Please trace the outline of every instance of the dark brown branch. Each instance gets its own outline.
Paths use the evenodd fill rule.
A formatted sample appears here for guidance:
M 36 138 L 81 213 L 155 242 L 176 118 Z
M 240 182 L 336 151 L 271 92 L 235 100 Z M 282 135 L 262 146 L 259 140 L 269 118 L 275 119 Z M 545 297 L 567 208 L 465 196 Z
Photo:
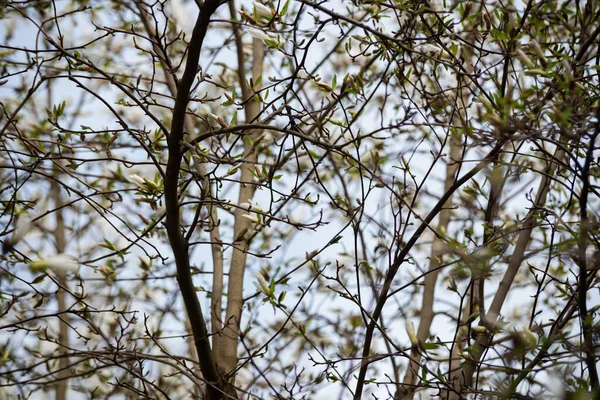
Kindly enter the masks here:
M 588 262 L 586 255 L 588 244 L 588 233 L 589 225 L 588 220 L 587 205 L 590 188 L 590 167 L 594 157 L 594 147 L 597 136 L 600 134 L 600 121 L 597 121 L 595 129 L 589 140 L 585 163 L 581 174 L 583 182 L 581 193 L 579 201 L 580 207 L 580 229 L 578 242 L 579 248 L 579 275 L 578 280 L 579 285 L 577 298 L 582 329 L 584 345 L 585 360 L 588 370 L 592 391 L 598 394 L 600 390 L 594 347 L 592 332 L 593 332 L 593 322 L 588 314 L 587 299 L 587 266 Z M 597 110 L 597 118 L 600 117 L 600 109 Z
M 183 138 L 187 105 L 190 98 L 190 93 L 198 68 L 200 54 L 212 15 L 223 2 L 217 0 L 208 0 L 201 5 L 188 50 L 187 61 L 183 75 L 178 84 L 177 95 L 174 106 L 171 130 L 168 137 L 168 145 L 169 155 L 166 172 L 165 187 L 166 217 L 166 227 L 169 239 L 174 254 L 177 270 L 177 278 L 191 326 L 201 370 L 208 384 L 207 399 L 219 399 L 224 398 L 226 384 L 220 375 L 213 360 L 211 347 L 208 336 L 206 325 L 193 283 L 190 266 L 187 240 L 183 236 L 181 232 L 180 215 L 180 207 L 178 201 L 178 186 L 180 169 L 182 158 L 182 150 L 180 142 Z

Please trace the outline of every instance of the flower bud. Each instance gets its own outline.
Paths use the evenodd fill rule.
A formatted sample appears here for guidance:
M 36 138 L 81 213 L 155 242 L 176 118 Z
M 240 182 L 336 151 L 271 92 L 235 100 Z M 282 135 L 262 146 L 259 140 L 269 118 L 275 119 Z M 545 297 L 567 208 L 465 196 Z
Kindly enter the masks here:
M 418 346 L 419 341 L 416 335 L 414 326 L 412 321 L 411 321 L 407 319 L 405 322 L 406 331 L 409 337 L 412 346 L 414 347 Z

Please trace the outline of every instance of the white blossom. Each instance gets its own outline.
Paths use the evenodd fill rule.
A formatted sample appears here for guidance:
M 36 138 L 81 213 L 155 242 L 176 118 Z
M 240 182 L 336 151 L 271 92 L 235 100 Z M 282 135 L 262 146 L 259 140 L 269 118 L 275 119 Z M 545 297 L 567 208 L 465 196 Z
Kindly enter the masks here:
M 408 319 L 405 322 L 405 328 L 412 346 L 418 346 L 418 339 L 416 335 L 414 326 L 412 321 Z
M 532 50 L 533 49 L 537 56 L 541 59 L 546 60 L 544 52 L 540 45 L 535 39 L 531 39 L 529 43 L 529 46 Z
M 136 174 L 131 174 L 128 179 L 130 182 L 136 184 L 140 189 L 147 190 L 147 186 L 145 182 L 144 178 L 143 178 Z
M 518 48 L 515 52 L 516 55 L 523 64 L 528 67 L 533 67 L 534 65 L 530 58 L 525 53 L 522 49 Z
M 159 208 L 153 213 L 153 214 L 151 218 L 154 220 L 157 219 L 162 218 L 166 212 L 166 208 L 167 207 L 163 206 Z
M 179 29 L 183 29 L 184 31 L 189 32 L 193 27 L 193 21 L 190 14 L 186 8 L 185 4 L 183 0 L 172 0 L 168 3 L 170 6 L 170 10 L 174 18 L 172 20 L 177 23 Z
M 61 253 L 41 259 L 32 261 L 30 264 L 31 269 L 34 271 L 44 271 L 48 269 L 51 269 L 56 272 L 66 273 L 69 272 L 76 272 L 79 264 L 75 257 L 67 254 Z
M 219 129 L 228 127 L 228 124 L 220 117 L 213 113 L 209 113 L 206 115 L 206 119 L 209 125 L 212 129 Z
M 258 285 L 254 285 L 262 292 L 266 295 L 268 296 L 272 295 L 270 287 L 267 282 L 263 275 L 260 273 L 256 273 L 254 274 L 257 279 L 258 283 Z
M 243 214 L 241 217 L 245 218 L 250 221 L 255 223 L 259 223 L 259 218 L 257 214 Z
M 275 10 L 273 10 L 269 7 L 257 2 L 253 2 L 253 6 L 254 10 L 255 18 L 265 18 L 269 19 L 273 17 L 275 13 L 273 11 Z
M 429 43 L 421 46 L 420 51 L 425 54 L 430 55 L 436 55 L 440 53 L 442 49 L 438 46 L 434 44 Z
M 239 207 L 245 210 L 252 211 L 263 212 L 263 209 L 255 203 L 251 201 L 247 202 L 246 202 L 239 204 Z
M 333 87 L 331 85 L 324 82 L 322 82 L 314 81 L 315 85 L 316 85 L 320 88 L 319 89 L 325 92 L 329 92 L 333 91 Z
M 20 216 L 15 223 L 15 227 L 11 237 L 8 241 L 10 245 L 14 245 L 20 241 L 26 234 L 34 228 L 31 218 L 27 216 Z
M 429 3 L 429 7 L 435 12 L 439 12 L 443 10 L 443 2 L 440 0 L 430 0 Z
M 248 26 L 247 28 L 247 32 L 253 37 L 264 41 L 266 40 L 277 41 L 277 37 L 272 34 L 265 31 L 264 30 L 253 27 Z

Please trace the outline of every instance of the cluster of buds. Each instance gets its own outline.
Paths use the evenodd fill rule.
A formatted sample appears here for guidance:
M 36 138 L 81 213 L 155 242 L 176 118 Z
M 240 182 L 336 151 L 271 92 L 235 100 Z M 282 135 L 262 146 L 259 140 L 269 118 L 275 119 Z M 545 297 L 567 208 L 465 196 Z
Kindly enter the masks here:
M 251 14 L 243 9 L 238 11 L 244 20 L 248 22 L 247 31 L 248 34 L 255 38 L 263 41 L 271 48 L 279 48 L 281 44 L 280 36 L 272 33 L 265 29 L 273 28 L 274 22 L 275 22 L 281 19 L 281 15 L 273 8 L 267 5 L 257 2 L 253 2 L 253 13 Z M 286 13 L 287 2 L 283 9 L 282 15 Z
M 162 191 L 161 186 L 155 182 L 151 181 L 136 174 L 131 174 L 128 178 L 129 181 L 137 186 L 140 191 L 145 193 L 160 194 Z

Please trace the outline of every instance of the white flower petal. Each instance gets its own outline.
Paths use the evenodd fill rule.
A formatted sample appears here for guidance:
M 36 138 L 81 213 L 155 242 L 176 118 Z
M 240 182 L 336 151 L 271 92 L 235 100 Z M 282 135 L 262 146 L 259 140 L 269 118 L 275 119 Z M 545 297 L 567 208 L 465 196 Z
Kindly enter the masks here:
M 15 223 L 15 228 L 9 242 L 12 245 L 14 245 L 20 241 L 26 234 L 34 228 L 33 224 L 30 217 L 22 215 L 18 219 Z
M 226 128 L 229 126 L 228 125 L 222 118 L 217 115 L 213 113 L 207 113 L 205 117 L 208 124 L 212 129 L 217 129 Z
M 207 121 L 211 128 L 216 129 L 220 129 L 220 126 L 218 120 L 219 117 L 212 113 L 208 113 L 206 117 L 207 119 Z
M 253 37 L 265 41 L 263 40 L 268 40 L 277 41 L 277 37 L 272 34 L 269 33 L 257 28 L 248 26 L 247 28 L 247 32 Z
M 522 63 L 528 67 L 532 68 L 534 65 L 530 58 L 525 53 L 522 49 L 518 48 L 515 52 L 516 55 Z
M 409 337 L 410 342 L 413 346 L 417 346 L 418 344 L 418 339 L 415 333 L 415 329 L 412 321 L 411 321 L 407 319 L 405 322 L 406 331 Z
M 253 6 L 254 10 L 255 18 L 262 18 L 260 17 L 268 18 L 272 18 L 274 15 L 272 9 L 269 7 L 257 2 L 253 2 Z
M 148 188 L 147 187 L 143 178 L 136 174 L 132 174 L 131 176 L 130 174 L 128 180 L 132 183 L 136 184 L 139 188 L 146 190 Z
M 430 0 L 429 3 L 430 9 L 436 12 L 439 12 L 443 10 L 443 2 L 440 0 Z
M 79 264 L 77 260 L 71 255 L 66 254 L 62 253 L 63 254 L 57 254 L 46 258 L 33 261 L 29 264 L 33 271 L 43 271 L 47 269 L 51 269 L 56 272 L 60 272 L 64 273 L 71 272 L 76 272 L 78 268 Z
M 252 222 L 257 223 L 259 222 L 259 219 L 257 215 L 255 214 L 243 214 L 242 217 L 247 219 Z
M 186 8 L 185 4 L 183 0 L 171 0 L 169 3 L 171 12 L 175 18 L 171 19 L 176 22 L 179 28 L 185 30 L 186 32 L 190 31 L 193 26 L 194 25 L 190 14 Z
M 245 210 L 251 211 L 263 212 L 263 209 L 255 203 L 251 201 L 247 202 L 246 202 L 239 204 L 239 207 Z
M 254 273 L 255 277 L 256 277 L 259 284 L 257 287 L 261 288 L 260 289 L 265 295 L 270 296 L 271 294 L 271 289 L 263 275 L 259 273 Z
M 154 212 L 154 213 L 151 218 L 154 220 L 160 218 L 162 218 L 166 212 L 166 208 L 164 205 Z
M 436 55 L 440 53 L 441 52 L 441 48 L 434 44 L 428 43 L 421 46 L 420 51 L 425 54 L 430 55 Z
M 333 89 L 331 85 L 324 82 L 320 82 L 314 81 L 314 83 L 318 86 L 320 90 L 327 92 L 331 92 Z

